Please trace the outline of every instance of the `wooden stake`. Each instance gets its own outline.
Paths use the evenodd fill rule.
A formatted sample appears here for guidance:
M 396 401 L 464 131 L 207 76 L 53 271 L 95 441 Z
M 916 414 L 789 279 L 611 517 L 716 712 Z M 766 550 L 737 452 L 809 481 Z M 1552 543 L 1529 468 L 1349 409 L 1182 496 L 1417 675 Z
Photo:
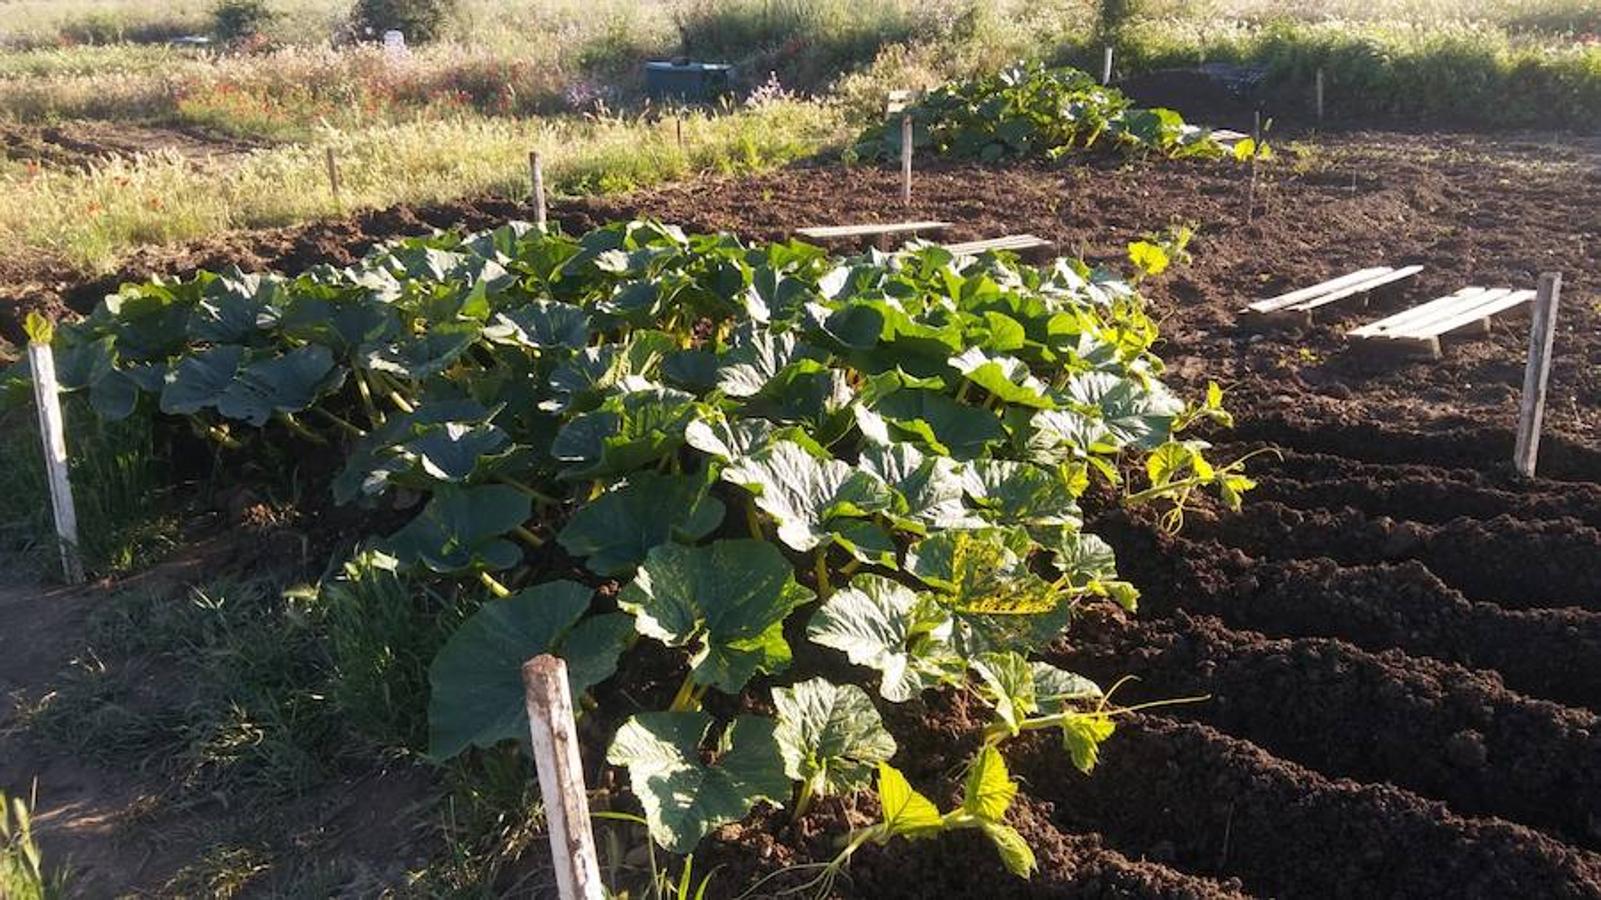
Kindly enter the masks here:
M 529 159 L 532 201 L 534 205 L 534 216 L 535 224 L 542 227 L 547 224 L 547 210 L 542 165 L 542 158 L 539 151 L 530 151 Z
M 1324 69 L 1318 68 L 1315 74 L 1315 109 L 1317 122 L 1322 125 L 1325 115 L 1325 92 Z
M 903 206 L 911 206 L 912 188 L 913 132 L 913 122 L 910 114 L 904 114 L 902 118 L 901 138 L 902 142 L 902 194 Z
M 1261 113 L 1258 109 L 1254 114 L 1254 120 L 1252 138 L 1252 152 L 1250 162 L 1250 176 L 1248 188 L 1247 217 L 1247 222 L 1254 221 L 1254 198 L 1257 182 L 1257 164 L 1260 153 L 1261 131 Z
M 1104 85 L 1109 85 L 1112 75 L 1114 49 L 1110 44 L 1104 47 L 1103 60 L 1103 72 L 1101 82 Z
M 1561 286 L 1561 273 L 1542 273 L 1539 281 L 1532 323 L 1514 455 L 1514 465 L 1521 475 L 1531 478 L 1535 475 L 1549 375 Z
M 332 196 L 337 206 L 341 205 L 339 173 L 335 157 L 335 151 L 331 146 L 325 149 L 325 157 L 326 169 Z
M 678 149 L 682 152 L 685 146 L 682 123 L 681 117 L 675 117 L 675 124 L 676 138 Z
M 79 548 L 75 507 L 69 477 L 69 468 L 53 353 L 48 343 L 30 342 L 28 348 L 32 378 L 53 513 L 60 548 L 64 578 L 70 584 L 82 584 L 85 579 Z
M 531 739 L 545 811 L 560 900 L 602 900 L 604 894 L 592 831 L 565 662 L 557 657 L 544 653 L 525 662 L 522 669 Z

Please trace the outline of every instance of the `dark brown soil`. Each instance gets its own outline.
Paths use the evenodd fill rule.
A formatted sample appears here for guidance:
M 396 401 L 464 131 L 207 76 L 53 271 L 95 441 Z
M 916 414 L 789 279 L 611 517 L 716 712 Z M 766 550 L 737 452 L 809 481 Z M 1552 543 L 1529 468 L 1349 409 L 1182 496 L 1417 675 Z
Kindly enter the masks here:
M 0 154 L 10 159 L 49 168 L 86 170 L 112 159 L 126 159 L 156 153 L 173 153 L 199 164 L 221 161 L 257 148 L 262 145 L 196 127 L 161 127 L 109 121 L 75 121 L 43 126 L 0 123 Z
M 1008 743 L 1007 755 L 1026 792 L 1012 820 L 1038 852 L 1043 870 L 1027 883 L 1004 874 L 993 850 L 971 834 L 859 852 L 837 896 L 1154 897 L 1601 897 L 1601 731 L 1601 312 L 1594 273 L 1601 270 L 1601 179 L 1593 140 L 1360 134 L 1331 138 L 1306 152 L 1284 143 L 1246 217 L 1244 172 L 1227 166 L 943 167 L 919 174 L 914 208 L 900 209 L 894 173 L 871 168 L 807 167 L 742 181 L 709 180 L 631 197 L 556 205 L 555 214 L 570 231 L 637 214 L 773 238 L 804 224 L 918 216 L 950 219 L 953 239 L 1031 231 L 1097 261 L 1118 262 L 1127 243 L 1176 219 L 1200 222 L 1194 263 L 1145 286 L 1162 318 L 1171 378 L 1191 387 L 1222 381 L 1240 421 L 1223 455 L 1275 445 L 1283 455 L 1253 460 L 1260 487 L 1241 516 L 1196 512 L 1181 536 L 1164 535 L 1144 514 L 1105 514 L 1092 526 L 1115 544 L 1123 570 L 1145 593 L 1139 618 L 1088 618 L 1055 651 L 1058 661 L 1106 681 L 1138 674 L 1123 701 L 1206 694 L 1212 699 L 1122 719 L 1093 776 L 1080 776 L 1049 734 Z M 1362 319 L 1470 284 L 1528 286 L 1548 268 L 1566 275 L 1540 480 L 1520 481 L 1508 467 L 1528 315 L 1513 315 L 1488 339 L 1452 342 L 1440 363 L 1375 360 L 1349 351 L 1342 330 Z M 83 311 L 120 278 L 232 263 L 288 269 L 348 260 L 380 238 L 457 222 L 476 227 L 527 211 L 498 201 L 420 210 L 405 209 L 145 254 L 106 280 L 36 265 L 3 290 Z M 721 866 L 712 893 L 731 897 L 759 876 L 780 872 L 758 897 L 807 879 L 784 868 L 829 859 L 841 834 L 876 813 L 869 797 L 850 808 L 832 801 L 795 824 L 772 810 L 704 845 L 696 866 Z M 946 692 L 883 710 L 903 747 L 895 762 L 940 804 L 953 802 L 983 714 L 965 695 Z M 1340 311 L 1307 332 L 1254 334 L 1235 322 L 1243 301 L 1367 265 L 1414 262 L 1429 267 L 1414 288 Z

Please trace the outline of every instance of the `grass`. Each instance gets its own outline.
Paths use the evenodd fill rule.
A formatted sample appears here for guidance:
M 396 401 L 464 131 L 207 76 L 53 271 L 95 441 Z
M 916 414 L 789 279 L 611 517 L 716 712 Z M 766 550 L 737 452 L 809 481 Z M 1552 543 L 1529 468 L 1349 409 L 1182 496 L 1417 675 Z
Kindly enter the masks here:
M 175 541 L 176 519 L 166 498 L 170 475 L 161 438 L 150 415 L 136 415 L 120 422 L 104 422 L 76 397 L 68 397 L 63 407 L 67 420 L 69 463 L 79 528 L 80 552 L 91 574 L 105 575 L 134 570 L 160 557 Z M 29 402 L 0 413 L 0 551 L 41 569 L 56 571 L 59 565 L 46 478 L 33 407 Z
M 330 130 L 317 145 L 289 145 L 256 152 L 227 168 L 202 168 L 172 154 L 109 163 L 87 173 L 45 170 L 0 182 L 0 242 L 49 250 L 88 270 L 103 270 L 135 246 L 190 240 L 229 230 L 263 228 L 402 203 L 427 203 L 485 194 L 520 196 L 527 194 L 527 153 L 542 148 L 548 188 L 560 192 L 619 192 L 701 172 L 738 173 L 758 170 L 808 155 L 838 135 L 842 123 L 829 109 L 814 104 L 780 103 L 725 115 L 688 114 L 682 117 L 684 144 L 678 145 L 673 120 L 615 119 L 512 120 L 470 117 L 342 132 Z M 335 149 L 341 172 L 341 195 L 337 203 L 327 187 L 323 148 Z
M 64 871 L 49 871 L 32 831 L 32 818 L 37 798 L 10 797 L 0 789 L 0 897 L 9 900 L 54 900 L 67 896 L 68 878 Z

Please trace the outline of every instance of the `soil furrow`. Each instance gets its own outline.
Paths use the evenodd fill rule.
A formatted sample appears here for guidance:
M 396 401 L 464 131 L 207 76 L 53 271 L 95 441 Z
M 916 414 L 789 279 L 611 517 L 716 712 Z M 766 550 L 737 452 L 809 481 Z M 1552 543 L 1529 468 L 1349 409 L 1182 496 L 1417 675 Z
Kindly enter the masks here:
M 1469 602 L 1415 561 L 1392 565 L 1344 567 L 1329 559 L 1266 563 L 1219 544 L 1170 536 L 1120 513 L 1102 517 L 1098 531 L 1114 546 L 1124 575 L 1141 587 L 1143 615 L 1166 616 L 1180 610 L 1217 616 L 1231 627 L 1263 632 L 1271 636 L 1341 638 L 1373 651 L 1396 648 L 1473 668 L 1495 670 L 1514 691 L 1570 705 L 1601 709 L 1601 613 L 1578 609 L 1507 610 L 1490 603 Z
M 1074 634 L 1080 641 L 1051 661 L 1107 684 L 1124 675 L 1138 676 L 1120 699 L 1124 703 L 1207 694 L 1209 701 L 1173 707 L 1169 715 L 1197 719 L 1326 775 L 1395 784 L 1445 802 L 1457 813 L 1504 818 L 1544 830 L 1570 843 L 1601 849 L 1601 721 L 1592 713 L 1512 694 L 1495 677 L 1394 651 L 1373 654 L 1339 641 L 1322 639 L 1264 640 L 1261 635 L 1228 630 L 1213 618 L 1193 619 L 1181 613 L 1171 622 L 1092 622 Z
M 1402 470 L 1387 470 L 1350 477 L 1335 476 L 1322 478 L 1310 473 L 1304 478 L 1289 476 L 1264 465 L 1251 471 L 1260 486 L 1248 496 L 1255 502 L 1271 501 L 1302 509 L 1320 508 L 1334 510 L 1351 507 L 1371 516 L 1383 516 L 1437 525 L 1459 518 L 1491 519 L 1508 514 L 1525 520 L 1556 520 L 1571 518 L 1585 526 L 1601 528 L 1601 500 L 1581 488 L 1562 492 L 1522 494 L 1469 482 L 1443 479 L 1437 473 L 1412 474 Z
M 1148 716 L 1126 718 L 1103 748 L 1101 766 L 1088 778 L 1066 764 L 1059 741 L 1043 734 L 1018 741 L 1009 754 L 1032 794 L 1054 802 L 1059 823 L 1070 830 L 1098 829 L 1121 852 L 1169 857 L 1189 872 L 1237 875 L 1250 891 L 1296 897 L 1594 898 L 1601 893 L 1601 856 L 1569 846 L 1530 829 L 1501 820 L 1465 818 L 1400 788 L 1330 779 L 1203 725 Z
M 1275 561 L 1328 558 L 1345 565 L 1370 565 L 1414 559 L 1468 599 L 1490 601 L 1507 608 L 1528 609 L 1569 606 L 1601 611 L 1601 531 L 1572 521 L 1528 521 L 1505 515 L 1488 520 L 1455 519 L 1438 526 L 1367 517 L 1352 509 L 1303 511 L 1273 501 L 1248 503 L 1240 513 L 1216 517 L 1192 516 L 1186 522 L 1183 537 L 1198 542 L 1214 540 L 1258 558 Z

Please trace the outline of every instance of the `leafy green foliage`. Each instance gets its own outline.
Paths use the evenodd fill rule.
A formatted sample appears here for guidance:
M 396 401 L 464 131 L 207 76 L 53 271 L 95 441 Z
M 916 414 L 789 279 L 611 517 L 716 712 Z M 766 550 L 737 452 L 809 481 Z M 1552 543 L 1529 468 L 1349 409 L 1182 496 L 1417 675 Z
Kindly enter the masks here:
M 723 736 L 716 759 L 710 764 L 702 762 L 700 748 L 713 721 L 709 715 L 699 712 L 658 712 L 635 715 L 620 727 L 607 755 L 608 762 L 628 768 L 632 790 L 644 806 L 654 841 L 672 852 L 688 853 L 711 828 L 743 818 L 755 803 L 763 800 L 781 805 L 790 786 L 774 735 L 775 721 L 755 716 L 739 716 Z
M 1189 404 L 1162 385 L 1154 325 L 1130 283 L 1072 260 L 1031 268 L 1002 253 L 963 259 L 932 245 L 839 260 L 800 242 L 749 246 L 728 235 L 691 235 L 658 223 L 629 221 L 574 238 L 518 223 L 474 235 L 443 234 L 394 243 L 348 269 L 318 268 L 291 278 L 233 273 L 129 286 L 53 337 L 65 387 L 110 417 L 156 407 L 238 454 L 272 440 L 344 459 L 331 488 L 336 501 L 403 511 L 410 519 L 364 548 L 392 560 L 394 576 L 475 604 L 474 579 L 494 593 L 441 647 L 431 672 L 431 752 L 439 758 L 521 736 L 520 661 L 551 650 L 568 658 L 575 693 L 602 683 L 635 634 L 663 644 L 684 675 L 676 696 L 635 698 L 669 708 L 633 717 L 612 744 L 659 843 L 685 851 L 714 825 L 742 817 L 760 797 L 780 802 L 800 781 L 799 811 L 813 795 L 854 790 L 895 750 L 866 690 L 815 678 L 818 654 L 797 653 L 799 637 L 876 672 L 878 696 L 895 703 L 970 682 L 1001 708 L 990 743 L 1054 717 L 1082 767 L 1104 734 L 1094 709 L 1068 701 L 1063 676 L 1026 658 L 1061 632 L 1078 603 L 1134 600 L 1106 544 L 1084 530 L 1079 501 L 1095 477 L 1122 486 L 1136 502 L 1192 502 L 1207 488 L 1233 503 L 1249 484 L 1234 465 L 1213 465 L 1187 427 L 1227 424 L 1219 390 Z M 988 767 L 956 821 L 990 834 L 1020 873 L 1029 869 L 998 817 L 1004 790 Z M 698 710 L 712 687 L 778 717 L 743 717 L 702 757 L 711 718 Z M 621 714 L 603 704 L 592 712 L 606 728 Z
M 885 763 L 879 763 L 879 797 L 882 814 L 881 823 L 854 832 L 845 849 L 834 865 L 838 866 L 858 847 L 869 841 L 884 845 L 897 837 L 912 839 L 933 838 L 944 832 L 972 829 L 980 830 L 997 849 L 1006 868 L 1016 876 L 1027 878 L 1037 866 L 1033 852 L 1018 832 L 1003 820 L 1018 791 L 1018 784 L 1010 777 L 1000 753 L 992 746 L 985 745 L 970 765 L 964 785 L 964 798 L 960 806 L 942 815 L 931 801 L 911 787 L 902 773 Z
M 874 765 L 889 760 L 896 751 L 895 741 L 883 727 L 882 721 L 866 692 L 854 685 L 836 685 L 822 678 L 814 678 L 787 688 L 775 688 L 772 693 L 778 724 L 775 732 L 787 777 L 802 784 L 802 806 L 813 797 L 855 791 L 867 785 Z
M 1038 63 L 1025 63 L 997 72 L 943 85 L 906 109 L 914 123 L 914 149 L 945 157 L 994 161 L 1010 158 L 1056 159 L 1071 152 L 1105 145 L 1127 153 L 1152 152 L 1167 156 L 1218 158 L 1225 152 L 1207 129 L 1187 124 L 1173 109 L 1137 109 L 1118 89 L 1102 85 L 1086 72 L 1071 68 L 1047 68 Z M 900 157 L 901 130 L 899 120 L 871 127 L 859 137 L 855 150 L 865 158 L 891 159 Z
M 590 605 L 592 590 L 568 580 L 542 583 L 506 598 L 490 600 L 463 623 L 440 650 L 430 669 L 430 755 L 440 760 L 454 756 L 471 744 L 486 748 L 502 740 L 523 738 L 528 727 L 521 670 L 524 661 L 542 653 L 555 653 L 565 658 L 570 688 L 575 696 L 611 676 L 633 626 L 626 615 L 611 613 L 583 618 Z

